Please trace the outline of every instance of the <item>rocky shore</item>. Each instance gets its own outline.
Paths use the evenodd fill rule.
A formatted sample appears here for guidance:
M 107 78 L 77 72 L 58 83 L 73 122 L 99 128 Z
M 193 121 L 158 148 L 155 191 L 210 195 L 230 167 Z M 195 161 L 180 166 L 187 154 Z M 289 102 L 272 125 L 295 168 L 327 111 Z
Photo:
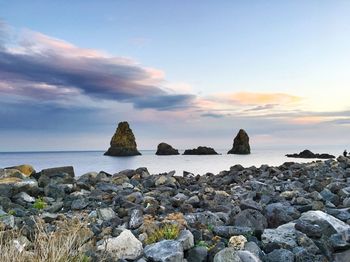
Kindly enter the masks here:
M 83 259 L 73 261 L 169 261 L 173 262 L 228 261 L 246 262 L 255 261 L 350 261 L 350 159 L 340 155 L 336 160 L 319 161 L 302 164 L 289 162 L 277 167 L 266 166 L 244 168 L 237 164 L 228 170 L 215 174 L 194 175 L 185 171 L 182 176 L 176 176 L 174 172 L 151 175 L 146 168 L 126 170 L 113 174 L 90 172 L 79 177 L 75 176 L 73 167 L 64 167 L 48 169 L 37 172 L 29 164 L 0 170 L 0 236 L 19 228 L 20 235 L 6 243 L 13 246 L 21 253 L 33 254 L 35 247 L 34 225 L 40 222 L 46 232 L 57 233 L 62 231 L 61 221 L 80 221 L 85 223 L 84 231 L 78 235 L 81 243 L 77 249 L 84 254 Z M 72 228 L 74 223 L 67 222 Z

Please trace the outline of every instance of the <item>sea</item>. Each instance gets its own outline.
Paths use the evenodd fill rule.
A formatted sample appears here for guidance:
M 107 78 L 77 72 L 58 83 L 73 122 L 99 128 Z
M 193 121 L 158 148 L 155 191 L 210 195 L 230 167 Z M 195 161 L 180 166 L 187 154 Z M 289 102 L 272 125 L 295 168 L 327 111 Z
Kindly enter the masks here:
M 64 151 L 42 152 L 4 152 L 0 153 L 0 168 L 23 164 L 30 164 L 38 171 L 47 168 L 66 166 L 73 166 L 76 176 L 79 176 L 92 171 L 98 172 L 103 171 L 113 174 L 126 169 L 135 169 L 141 167 L 146 167 L 151 174 L 157 174 L 172 171 L 174 170 L 176 175 L 182 175 L 184 171 L 202 175 L 209 172 L 216 174 L 223 170 L 229 170 L 230 167 L 237 164 L 247 167 L 254 166 L 259 167 L 264 164 L 278 166 L 286 162 L 309 162 L 317 159 L 308 159 L 288 158 L 284 154 L 300 152 L 306 148 L 287 147 L 273 148 L 265 148 L 253 148 L 250 155 L 228 155 L 226 150 L 216 150 L 220 155 L 185 155 L 163 156 L 156 156 L 154 150 L 140 150 L 142 156 L 122 157 L 103 156 L 104 151 Z M 332 146 L 307 147 L 315 153 L 329 153 L 338 156 L 345 150 L 343 148 Z M 180 149 L 180 154 L 184 151 Z

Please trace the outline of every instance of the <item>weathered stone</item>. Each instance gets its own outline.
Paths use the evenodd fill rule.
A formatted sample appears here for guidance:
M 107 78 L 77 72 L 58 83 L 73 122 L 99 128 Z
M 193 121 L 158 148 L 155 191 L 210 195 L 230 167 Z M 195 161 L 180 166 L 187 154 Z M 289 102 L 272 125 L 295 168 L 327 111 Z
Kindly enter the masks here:
M 195 247 L 189 250 L 188 251 L 187 256 L 186 258 L 188 262 L 203 262 L 207 261 L 208 251 L 206 247 L 202 247 L 198 246 L 199 247 Z
M 224 249 L 217 253 L 215 256 L 213 261 L 216 262 L 241 262 L 241 260 L 237 253 L 237 251 L 233 248 L 224 248 Z
M 183 262 L 184 260 L 183 248 L 180 242 L 172 240 L 164 240 L 154 244 L 148 245 L 144 248 L 144 253 L 147 259 L 150 259 L 151 261 L 158 262 Z
M 195 225 L 198 223 L 204 225 L 210 225 L 215 227 L 216 226 L 220 226 L 224 224 L 222 220 L 215 214 L 209 211 L 205 211 L 205 212 L 186 214 L 185 217 L 186 220 L 189 225 Z
M 228 246 L 229 247 L 234 248 L 236 250 L 242 250 L 247 242 L 247 240 L 243 235 L 239 235 L 237 236 L 233 236 L 229 239 Z
M 266 262 L 294 262 L 294 254 L 290 250 L 282 249 L 276 249 L 271 252 L 267 254 L 266 258 Z
M 184 251 L 186 251 L 193 247 L 194 245 L 194 237 L 192 233 L 188 230 L 182 230 L 180 234 L 177 239 L 181 244 L 183 248 Z
M 267 205 L 265 208 L 265 216 L 268 222 L 268 226 L 272 228 L 274 228 L 280 225 L 287 223 L 296 219 L 300 216 L 300 213 L 292 206 L 288 203 L 274 203 Z
M 28 177 L 35 173 L 35 168 L 34 170 L 33 166 L 27 164 L 23 164 L 23 165 L 14 166 L 5 168 L 5 170 L 8 169 L 15 169 L 19 171 L 24 175 L 27 177 Z
M 341 233 L 350 229 L 350 226 L 342 221 L 328 214 L 321 211 L 310 211 L 303 213 L 299 219 L 303 221 L 308 221 L 313 224 L 316 224 L 322 227 L 322 224 L 327 223 L 335 232 L 340 233 Z M 323 235 L 324 234 L 328 233 L 326 231 L 322 231 Z
M 98 245 L 98 250 L 104 251 L 104 250 L 111 254 L 115 259 L 123 259 L 134 260 L 141 256 L 143 249 L 142 244 L 129 230 L 125 230 L 121 232 L 121 233 L 118 237 L 106 239 L 99 247 Z
M 166 143 L 160 143 L 157 148 L 156 155 L 179 155 L 179 151 L 176 149 L 175 149 L 170 145 Z
M 250 154 L 249 136 L 248 135 L 245 130 L 241 129 L 240 129 L 238 133 L 234 139 L 233 145 L 232 149 L 228 151 L 228 154 Z
M 71 205 L 71 209 L 74 210 L 81 210 L 85 208 L 89 205 L 89 201 L 85 198 L 81 198 L 73 200 L 72 204 Z
M 291 250 L 296 247 L 298 246 L 297 241 L 296 231 L 293 223 L 287 223 L 289 224 L 282 225 L 275 229 L 265 229 L 261 237 L 263 248 L 266 252 L 270 252 L 275 249 L 281 248 Z
M 261 259 L 252 253 L 246 250 L 239 250 L 238 252 L 237 250 L 237 255 L 238 255 L 241 261 L 242 262 L 261 262 Z
M 116 214 L 112 208 L 101 208 L 97 210 L 97 214 L 98 218 L 104 221 L 106 221 L 110 220 L 115 217 L 116 217 Z
M 105 151 L 105 155 L 114 156 L 130 156 L 141 155 L 141 153 L 137 150 L 137 146 L 134 134 L 129 126 L 128 122 L 120 122 L 115 133 L 112 138 L 110 143 L 110 147 L 106 153 Z
M 255 232 L 253 228 L 249 227 L 235 226 L 216 226 L 218 227 L 214 227 L 213 232 L 217 235 L 228 239 L 232 236 L 239 235 L 249 236 L 254 235 Z
M 138 228 L 142 225 L 143 221 L 143 214 L 142 210 L 138 209 L 135 209 L 131 211 L 130 219 L 129 224 L 129 228 L 133 229 L 137 229 Z
M 54 168 L 44 169 L 40 172 L 40 176 L 38 180 L 38 183 L 40 187 L 44 187 L 48 185 L 49 184 L 72 184 L 75 182 L 74 177 L 75 176 L 73 167 L 71 166 L 66 166 L 62 167 L 58 167 Z
M 266 218 L 259 212 L 259 211 L 251 209 L 246 209 L 234 216 L 234 225 L 244 227 L 249 227 L 253 229 L 257 234 L 261 234 L 263 230 L 268 226 Z

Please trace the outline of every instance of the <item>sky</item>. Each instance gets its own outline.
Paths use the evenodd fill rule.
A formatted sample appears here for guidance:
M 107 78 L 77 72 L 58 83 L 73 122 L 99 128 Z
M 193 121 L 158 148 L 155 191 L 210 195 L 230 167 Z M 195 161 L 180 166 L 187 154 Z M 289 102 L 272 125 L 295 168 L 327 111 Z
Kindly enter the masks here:
M 302 149 L 307 146 L 338 146 L 342 149 L 350 146 L 350 2 L 325 0 L 248 1 L 170 0 L 135 1 L 121 0 L 30 1 L 0 0 L 0 151 L 85 150 L 102 150 L 107 148 L 118 122 L 129 121 L 140 149 L 155 149 L 159 142 L 167 142 L 180 149 L 204 145 L 228 150 L 237 131 L 242 127 L 249 134 L 252 148 L 297 145 Z

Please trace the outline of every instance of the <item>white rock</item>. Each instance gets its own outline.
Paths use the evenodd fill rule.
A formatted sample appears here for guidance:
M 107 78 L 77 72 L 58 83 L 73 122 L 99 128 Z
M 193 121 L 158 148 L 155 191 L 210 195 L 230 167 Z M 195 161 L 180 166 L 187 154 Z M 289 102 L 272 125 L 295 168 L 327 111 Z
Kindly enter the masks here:
M 104 250 L 110 253 L 117 259 L 129 259 L 133 260 L 137 258 L 142 254 L 143 250 L 142 243 L 132 234 L 130 230 L 124 230 L 118 237 L 110 238 L 104 241 L 103 245 L 98 246 L 98 250 Z

